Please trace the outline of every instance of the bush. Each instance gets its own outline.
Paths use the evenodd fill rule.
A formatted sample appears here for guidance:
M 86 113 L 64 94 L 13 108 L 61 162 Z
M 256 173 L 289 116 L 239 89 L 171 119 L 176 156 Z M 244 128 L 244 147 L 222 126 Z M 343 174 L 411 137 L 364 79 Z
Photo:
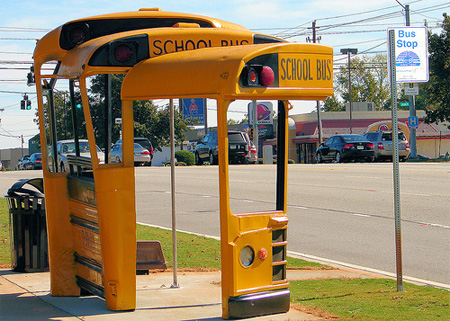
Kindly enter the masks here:
M 175 153 L 175 157 L 179 163 L 180 162 L 184 163 L 188 166 L 194 165 L 195 163 L 195 157 L 193 153 L 188 151 L 180 150 Z

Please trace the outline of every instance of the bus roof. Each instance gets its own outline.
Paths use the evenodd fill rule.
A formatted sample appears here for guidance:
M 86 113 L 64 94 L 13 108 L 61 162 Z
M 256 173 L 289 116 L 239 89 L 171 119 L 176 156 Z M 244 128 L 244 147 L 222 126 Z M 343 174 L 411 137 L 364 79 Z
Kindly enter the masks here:
M 278 43 L 201 49 L 194 51 L 186 51 L 149 59 L 141 62 L 130 70 L 125 77 L 122 87 L 122 99 L 133 99 L 188 98 L 196 97 L 201 98 L 216 98 L 221 96 L 227 99 L 274 99 L 323 100 L 333 94 L 333 80 L 332 69 L 333 53 L 331 47 L 314 44 Z M 247 63 L 254 61 L 260 62 L 272 60 L 272 68 L 275 74 L 275 84 L 267 87 L 250 87 L 242 86 L 242 73 Z M 263 57 L 273 57 L 267 60 Z

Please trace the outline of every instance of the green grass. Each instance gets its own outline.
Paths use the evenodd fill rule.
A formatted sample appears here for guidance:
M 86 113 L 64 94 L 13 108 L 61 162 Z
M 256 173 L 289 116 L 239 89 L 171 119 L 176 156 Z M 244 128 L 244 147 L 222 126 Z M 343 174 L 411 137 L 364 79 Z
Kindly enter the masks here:
M 290 287 L 293 303 L 307 307 L 313 311 L 319 310 L 328 312 L 343 319 L 360 320 L 381 320 L 385 321 L 392 320 L 398 321 L 403 320 L 407 321 L 414 320 L 450 320 L 450 292 L 446 290 L 404 283 L 404 292 L 397 292 L 396 280 L 386 279 L 327 279 L 323 280 L 311 280 L 290 282 Z
M 221 264 L 220 241 L 192 234 L 178 232 L 177 235 L 178 268 L 220 269 Z M 161 242 L 164 255 L 169 267 L 173 267 L 172 244 L 172 231 L 163 229 L 144 226 L 137 224 L 137 240 L 156 240 Z M 304 269 L 321 268 L 325 268 L 325 266 L 318 263 L 310 262 L 294 258 L 288 258 L 288 268 Z
M 219 241 L 196 235 L 177 232 L 177 260 L 179 268 L 220 269 L 221 260 L 220 259 L 220 245 Z M 144 226 L 137 224 L 137 240 L 156 240 L 161 242 L 164 255 L 169 267 L 173 267 L 172 242 L 172 231 L 163 229 Z
M 182 233 L 177 233 L 178 268 L 207 270 L 216 269 L 220 269 L 221 264 L 220 255 L 220 242 L 216 240 L 192 234 Z M 162 246 L 164 255 L 169 267 L 173 266 L 172 247 L 172 231 L 163 229 L 150 227 L 137 224 L 137 240 L 155 240 L 160 241 Z M 6 200 L 5 198 L 0 198 L 0 266 L 9 266 L 11 257 L 10 251 L 9 228 L 9 213 Z M 292 258 L 288 258 L 288 267 L 302 269 L 320 268 L 324 265 Z
M 450 291 L 429 287 L 425 287 L 404 283 L 405 290 L 401 292 L 396 292 L 396 281 L 389 279 L 322 279 L 299 281 L 294 281 L 290 283 L 291 301 L 305 311 L 326 318 L 334 319 L 369 320 L 428 320 L 450 320 Z M 182 269 L 207 270 L 220 269 L 220 242 L 216 240 L 185 233 L 177 233 L 178 267 Z M 157 240 L 161 242 L 164 254 L 169 266 L 173 266 L 172 247 L 172 232 L 168 230 L 137 225 L 137 240 Z M 6 199 L 0 197 L 0 266 L 7 267 L 10 263 L 9 234 L 9 224 L 8 211 Z M 328 266 L 288 257 L 288 268 L 307 269 L 327 269 Z
M 10 266 L 11 251 L 10 253 L 9 230 L 9 212 L 7 204 L 7 200 L 4 198 L 0 198 L 0 266 Z

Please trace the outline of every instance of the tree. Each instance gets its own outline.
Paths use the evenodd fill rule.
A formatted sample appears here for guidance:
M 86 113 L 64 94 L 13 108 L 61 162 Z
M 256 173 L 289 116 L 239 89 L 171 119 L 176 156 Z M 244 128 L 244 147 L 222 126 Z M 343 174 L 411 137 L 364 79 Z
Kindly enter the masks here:
M 345 111 L 345 105 L 341 102 L 338 99 L 334 93 L 333 96 L 328 97 L 325 101 L 323 107 L 323 111 L 329 112 L 330 111 Z
M 160 108 L 151 101 L 134 101 L 133 106 L 134 128 L 134 137 L 146 137 L 151 141 L 154 148 L 161 151 L 163 146 L 170 146 L 170 111 L 168 105 Z M 100 145 L 103 141 L 104 125 L 104 114 L 103 116 L 105 76 L 103 75 L 97 75 L 91 79 L 90 95 L 91 115 L 96 129 L 96 138 Z M 121 85 L 124 75 L 112 75 L 111 84 L 112 98 L 111 96 L 112 112 L 112 119 L 121 118 L 121 108 L 120 91 Z M 185 139 L 185 133 L 188 128 L 188 122 L 184 120 L 181 113 L 175 110 L 175 134 L 176 144 L 180 145 Z M 120 131 L 120 126 L 114 126 L 112 132 L 113 142 L 119 139 Z
M 390 87 L 386 68 L 387 60 L 386 55 L 377 55 L 373 57 L 366 56 L 362 57 L 353 57 L 350 64 L 351 72 L 351 94 L 352 102 L 374 102 L 376 109 L 380 110 L 387 109 L 390 105 Z M 349 101 L 348 74 L 348 65 L 346 66 L 341 66 L 339 74 L 335 77 L 335 95 L 340 95 L 341 100 Z M 329 99 L 324 106 L 325 110 L 340 110 L 344 109 L 339 102 L 338 96 Z
M 450 35 L 450 17 L 444 13 L 444 19 L 442 25 L 442 32 L 439 34 L 429 34 L 429 67 L 430 77 L 428 82 L 421 85 L 422 95 L 426 103 L 426 122 L 450 122 Z

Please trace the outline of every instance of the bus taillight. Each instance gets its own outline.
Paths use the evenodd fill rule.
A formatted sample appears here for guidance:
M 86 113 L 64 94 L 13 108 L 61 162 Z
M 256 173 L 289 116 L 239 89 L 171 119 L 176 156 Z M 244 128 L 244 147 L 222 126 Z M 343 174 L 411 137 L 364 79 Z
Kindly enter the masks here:
M 133 51 L 134 51 L 130 44 L 126 43 L 120 43 L 115 46 L 113 50 L 114 54 L 114 58 L 120 63 L 124 64 L 130 61 L 133 55 Z
M 148 35 L 135 35 L 117 39 L 107 43 L 98 48 L 92 55 L 88 64 L 91 66 L 103 66 L 132 67 L 140 61 L 150 58 L 149 52 Z
M 272 68 L 268 66 L 256 65 L 251 65 L 246 67 L 243 72 L 244 82 L 244 86 L 257 87 L 267 87 L 273 84 L 274 80 L 275 80 L 275 76 L 274 72 Z
M 72 46 L 73 47 L 74 47 L 83 43 L 88 40 L 89 40 L 89 28 L 87 24 L 76 24 L 67 29 L 67 37 Z

